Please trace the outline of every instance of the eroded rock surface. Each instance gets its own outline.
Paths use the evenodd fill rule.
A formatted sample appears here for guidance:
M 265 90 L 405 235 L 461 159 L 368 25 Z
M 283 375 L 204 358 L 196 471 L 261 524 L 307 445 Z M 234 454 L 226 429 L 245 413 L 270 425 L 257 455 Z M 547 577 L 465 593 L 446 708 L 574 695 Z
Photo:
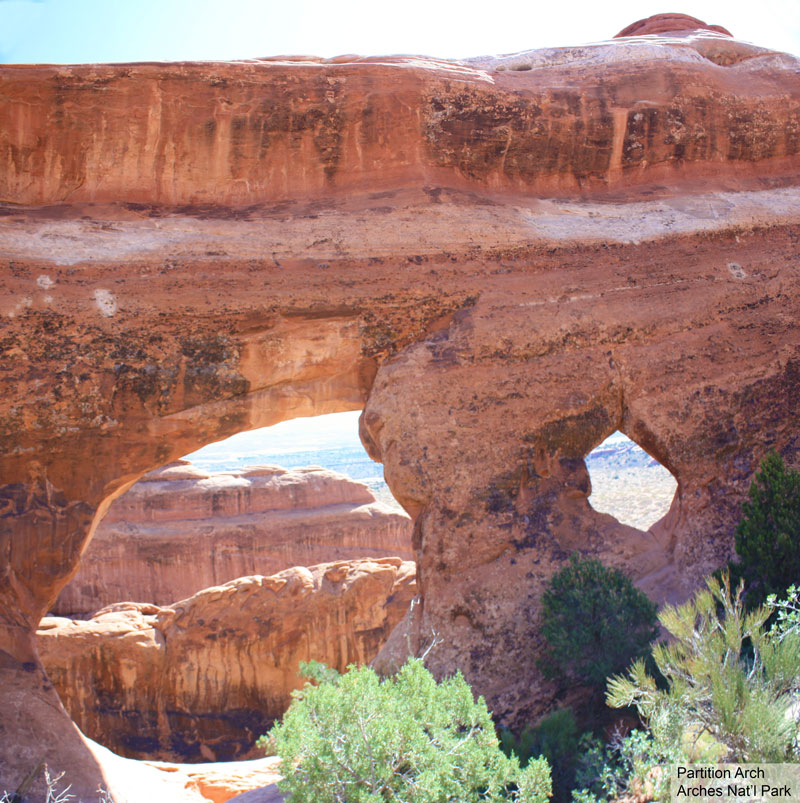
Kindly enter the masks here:
M 760 186 L 765 174 L 785 183 L 787 170 L 796 173 L 798 99 L 792 86 L 793 59 L 739 41 L 688 16 L 662 15 L 609 43 L 534 51 L 516 56 L 476 58 L 458 62 L 419 57 L 267 58 L 228 63 L 199 63 L 4 67 L 2 83 L 7 124 L 0 133 L 0 198 L 22 204 L 123 203 L 134 219 L 159 215 L 158 206 L 183 207 L 183 213 L 220 218 L 253 216 L 255 208 L 225 214 L 221 208 L 263 206 L 285 216 L 296 211 L 288 202 L 425 186 L 544 195 L 593 192 L 709 175 L 734 187 Z M 706 51 L 729 52 L 722 71 Z M 720 163 L 739 168 L 718 175 Z M 58 154 L 58 159 L 37 158 L 42 153 Z
M 732 36 L 728 30 L 718 25 L 709 25 L 699 19 L 680 13 L 666 13 L 656 15 L 637 21 L 626 27 L 614 37 L 617 38 L 634 36 L 653 35 L 700 30 L 708 30 Z
M 405 613 L 415 592 L 414 564 L 392 557 L 293 568 L 270 576 L 246 577 L 204 590 L 183 601 L 162 607 L 141 603 L 122 603 L 103 610 L 86 622 L 46 616 L 38 632 L 38 646 L 46 670 L 73 719 L 88 736 L 124 756 L 179 761 L 224 761 L 263 755 L 253 744 L 288 707 L 291 691 L 304 685 L 298 674 L 299 661 L 317 660 L 344 671 L 348 665 L 369 663 Z
M 83 557 L 78 574 L 62 592 L 52 612 L 60 616 L 88 615 L 111 603 L 140 599 L 163 606 L 201 590 L 248 575 L 270 575 L 288 568 L 356 558 L 394 556 L 413 561 L 410 517 L 377 501 L 367 486 L 337 473 L 317 467 L 288 470 L 270 465 L 210 474 L 183 460 L 147 474 L 113 504 L 97 529 L 89 549 Z
M 194 795 L 209 803 L 225 803 L 229 800 L 239 799 L 242 795 L 249 794 L 253 796 L 266 787 L 275 790 L 275 784 L 281 777 L 279 770 L 280 759 L 276 755 L 270 757 L 232 762 L 200 764 L 172 764 L 165 762 L 152 762 L 118 761 L 119 764 L 127 765 L 132 775 L 131 786 L 136 787 L 137 781 L 135 774 L 142 766 L 160 771 L 163 776 L 177 778 L 183 785 L 188 795 Z M 184 803 L 176 797 L 169 796 L 169 803 Z M 281 796 L 275 800 L 284 800 Z
M 797 465 L 800 376 L 800 71 L 797 59 L 706 30 L 624 37 L 609 42 L 453 62 L 413 57 L 270 60 L 229 63 L 0 68 L 0 153 L 2 332 L 0 599 L 0 768 L 15 779 L 42 755 L 71 758 L 77 789 L 95 790 L 100 770 L 88 761 L 35 656 L 34 628 L 73 573 L 103 509 L 142 474 L 216 439 L 295 416 L 365 408 L 362 438 L 385 466 L 387 483 L 412 517 L 422 600 L 408 629 L 421 641 L 440 637 L 428 660 L 437 671 L 460 669 L 504 722 L 526 721 L 551 704 L 552 692 L 535 670 L 537 601 L 544 580 L 577 548 L 625 569 L 656 599 L 684 597 L 730 554 L 739 506 L 760 458 L 771 447 Z M 590 510 L 584 455 L 617 428 L 634 439 L 673 473 L 679 485 L 671 512 L 649 535 Z

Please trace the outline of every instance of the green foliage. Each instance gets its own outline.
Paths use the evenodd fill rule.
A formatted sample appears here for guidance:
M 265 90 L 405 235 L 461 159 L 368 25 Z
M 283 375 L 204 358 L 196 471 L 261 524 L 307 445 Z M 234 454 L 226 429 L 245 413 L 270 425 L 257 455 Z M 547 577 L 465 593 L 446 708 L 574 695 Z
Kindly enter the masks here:
M 684 759 L 676 745 L 659 745 L 650 733 L 634 730 L 624 737 L 615 736 L 607 746 L 588 734 L 583 737 L 580 744 L 581 758 L 576 771 L 576 788 L 572 795 L 572 803 L 598 803 L 609 800 L 632 797 L 664 801 L 670 800 L 669 777 L 660 767 Z
M 532 761 L 524 770 L 500 751 L 493 723 L 482 698 L 475 702 L 469 687 L 460 674 L 437 683 L 419 659 L 412 659 L 394 676 L 382 680 L 370 667 L 350 668 L 348 673 L 298 691 L 282 722 L 271 730 L 282 762 L 281 790 L 291 794 L 291 803 L 475 803 L 479 801 L 516 801 L 520 803 L 543 803 L 550 794 L 549 770 L 544 759 Z
M 786 467 L 782 458 L 772 451 L 762 461 L 749 490 L 749 500 L 743 503 L 743 516 L 736 529 L 735 547 L 740 563 L 730 565 L 732 578 L 737 581 L 739 574 L 746 584 L 749 605 L 762 603 L 770 593 L 782 595 L 789 586 L 800 579 L 800 472 Z
M 732 596 L 726 575 L 722 583 L 714 577 L 706 581 L 708 588 L 680 607 L 666 606 L 659 615 L 660 622 L 672 637 L 670 643 L 658 643 L 653 650 L 654 661 L 667 683 L 667 689 L 660 689 L 648 674 L 643 661 L 635 662 L 626 677 L 613 677 L 608 684 L 607 704 L 617 707 L 635 705 L 659 744 L 685 744 L 689 737 L 695 744 L 706 735 L 722 746 L 727 761 L 754 762 L 778 762 L 796 759 L 795 744 L 797 725 L 789 713 L 800 685 L 800 635 L 792 632 L 781 639 L 771 637 L 763 628 L 770 611 L 761 607 L 749 613 L 745 611 L 741 598 L 742 589 Z
M 314 682 L 315 685 L 322 683 L 338 684 L 342 676 L 336 669 L 325 664 L 314 660 L 307 662 L 300 662 L 299 667 L 299 672 L 300 676 Z
M 771 638 L 781 640 L 788 635 L 800 633 L 800 587 L 791 584 L 786 591 L 786 597 L 779 601 L 776 594 L 772 594 L 767 597 L 766 606 L 770 611 L 770 618 L 772 625 L 769 634 Z
M 565 708 L 556 711 L 544 718 L 534 727 L 527 726 L 517 738 L 509 729 L 501 729 L 500 736 L 501 749 L 509 756 L 516 755 L 524 768 L 533 757 L 544 756 L 551 768 L 553 791 L 553 803 L 565 803 L 569 800 L 574 781 L 579 738 L 577 723 L 571 710 Z
M 572 680 L 603 689 L 610 674 L 623 671 L 631 661 L 644 655 L 656 634 L 656 606 L 621 572 L 604 566 L 595 559 L 581 557 L 575 552 L 566 566 L 552 576 L 542 598 L 542 621 L 541 632 L 547 643 L 539 665 L 547 676 Z

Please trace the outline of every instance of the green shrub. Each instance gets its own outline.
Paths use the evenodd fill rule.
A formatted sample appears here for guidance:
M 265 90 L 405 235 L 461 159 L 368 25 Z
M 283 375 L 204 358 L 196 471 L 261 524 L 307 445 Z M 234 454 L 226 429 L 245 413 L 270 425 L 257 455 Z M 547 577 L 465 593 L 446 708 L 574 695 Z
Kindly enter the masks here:
M 482 697 L 476 703 L 469 687 L 460 674 L 437 683 L 419 659 L 411 659 L 396 675 L 382 680 L 370 667 L 350 668 L 347 674 L 322 680 L 317 686 L 308 685 L 296 695 L 282 722 L 272 729 L 284 776 L 278 787 L 291 795 L 292 803 L 476 803 L 480 801 L 516 801 L 520 803 L 544 803 L 550 792 L 549 770 L 545 759 L 533 761 L 524 770 L 500 751 L 493 723 Z
M 547 644 L 539 665 L 548 677 L 572 680 L 604 690 L 608 676 L 622 671 L 635 659 L 644 655 L 657 633 L 656 620 L 657 607 L 620 571 L 606 567 L 595 559 L 582 557 L 575 553 L 565 567 L 551 577 L 542 598 L 541 632 Z
M 579 739 L 577 722 L 571 710 L 564 708 L 556 711 L 545 717 L 534 727 L 527 726 L 517 738 L 509 729 L 503 729 L 500 733 L 501 748 L 508 756 L 515 755 L 519 760 L 524 768 L 533 757 L 543 756 L 550 765 L 553 789 L 553 803 L 568 803 L 574 782 Z
M 649 732 L 635 730 L 623 737 L 615 736 L 606 746 L 599 740 L 587 734 L 582 737 L 579 747 L 581 753 L 576 770 L 576 788 L 572 794 L 572 803 L 598 803 L 611 800 L 631 798 L 665 802 L 670 800 L 669 775 L 662 771 L 662 766 L 686 760 L 675 745 L 660 745 Z
M 635 705 L 659 744 L 685 744 L 688 738 L 695 744 L 708 737 L 720 748 L 726 760 L 741 762 L 777 762 L 796 760 L 797 725 L 790 712 L 800 686 L 800 635 L 789 631 L 781 638 L 772 637 L 763 627 L 770 610 L 760 607 L 746 614 L 741 598 L 741 588 L 732 596 L 726 575 L 721 584 L 715 577 L 707 580 L 707 588 L 681 607 L 665 606 L 658 617 L 672 638 L 669 643 L 657 643 L 653 649 L 654 662 L 668 684 L 666 689 L 659 688 L 639 659 L 625 677 L 613 677 L 608 684 L 608 704 L 615 707 Z
M 772 451 L 762 461 L 749 490 L 749 501 L 743 502 L 743 516 L 736 529 L 735 546 L 739 561 L 728 566 L 735 584 L 740 576 L 746 584 L 748 606 L 761 605 L 769 594 L 783 595 L 788 587 L 800 579 L 800 472 L 786 467 L 782 458 Z
M 793 584 L 787 588 L 785 598 L 779 600 L 775 594 L 768 595 L 765 605 L 770 612 L 771 627 L 769 634 L 771 638 L 781 640 L 790 634 L 800 634 L 800 587 Z

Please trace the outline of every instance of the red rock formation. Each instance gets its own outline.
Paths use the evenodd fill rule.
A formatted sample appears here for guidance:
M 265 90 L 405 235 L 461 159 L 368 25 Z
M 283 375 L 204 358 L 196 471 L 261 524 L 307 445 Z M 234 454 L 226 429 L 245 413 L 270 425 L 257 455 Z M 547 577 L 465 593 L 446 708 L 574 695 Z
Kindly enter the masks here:
M 102 774 L 56 701 L 36 656 L 33 630 L 72 574 L 103 510 L 142 474 L 216 439 L 295 416 L 365 407 L 362 437 L 384 466 L 391 490 L 413 516 L 422 597 L 409 631 L 440 640 L 428 659 L 440 672 L 460 668 L 501 719 L 525 721 L 550 703 L 550 691 L 535 669 L 537 596 L 548 575 L 575 548 L 627 569 L 656 598 L 681 597 L 731 553 L 733 523 L 759 458 L 772 447 L 797 464 L 800 380 L 800 287 L 796 245 L 800 232 L 800 72 L 797 60 L 705 30 L 455 62 L 416 58 L 263 61 L 238 63 L 0 68 L 0 198 L 7 202 L 0 224 L 3 398 L 0 402 L 0 728 L 0 769 L 15 779 L 42 755 L 74 767 L 76 789 L 94 790 Z M 590 510 L 584 455 L 616 428 L 633 438 L 672 472 L 679 484 L 672 510 L 652 537 Z
M 199 590 L 250 575 L 270 575 L 291 567 L 368 557 L 396 556 L 413 561 L 410 517 L 377 501 L 367 486 L 321 467 L 289 470 L 276 467 L 251 467 L 242 470 L 209 474 L 182 460 L 147 475 L 114 502 L 96 532 L 77 575 L 62 592 L 52 612 L 60 616 L 88 615 L 111 603 L 142 599 L 160 606 L 190 596 Z
M 267 788 L 277 791 L 275 784 L 281 777 L 279 770 L 280 759 L 276 755 L 271 757 L 243 761 L 201 764 L 172 764 L 165 762 L 137 762 L 133 761 L 121 762 L 130 765 L 133 772 L 140 771 L 143 766 L 147 768 L 152 767 L 166 776 L 171 776 L 181 780 L 188 794 L 198 797 L 205 803 L 225 803 L 229 800 L 239 799 L 242 795 L 250 793 L 254 796 L 260 790 Z M 168 799 L 170 803 L 184 803 L 171 794 Z M 137 779 L 134 775 L 130 782 L 130 786 L 135 789 L 137 785 Z M 274 801 L 282 801 L 283 797 L 276 797 Z
M 656 35 L 668 33 L 701 30 L 708 30 L 723 34 L 727 36 L 733 36 L 728 30 L 718 25 L 709 25 L 694 17 L 679 13 L 661 13 L 632 23 L 617 34 L 614 38 L 649 35 Z
M 394 557 L 293 568 L 268 577 L 246 577 L 201 591 L 190 598 L 166 607 L 126 602 L 102 610 L 87 622 L 47 616 L 38 631 L 38 646 L 45 667 L 71 717 L 88 736 L 124 756 L 179 761 L 221 761 L 263 755 L 253 744 L 288 707 L 291 691 L 304 685 L 298 674 L 299 661 L 317 660 L 344 671 L 348 665 L 369 663 L 405 613 L 415 592 L 414 564 Z
M 146 762 L 166 773 L 179 773 L 185 777 L 185 788 L 195 791 L 210 803 L 225 803 L 250 792 L 254 793 L 266 787 L 276 790 L 274 785 L 281 777 L 279 770 L 280 759 L 276 756 L 245 761 L 192 765 L 172 765 L 162 762 Z M 283 800 L 282 796 L 277 798 L 278 801 Z
M 0 134 L 0 199 L 20 204 L 123 203 L 135 220 L 160 215 L 159 205 L 182 207 L 185 213 L 221 219 L 253 216 L 257 210 L 224 211 L 232 206 L 266 206 L 279 214 L 293 214 L 291 200 L 330 199 L 421 186 L 544 194 L 584 193 L 708 177 L 716 184 L 759 186 L 766 175 L 782 179 L 798 149 L 795 127 L 800 107 L 791 70 L 781 69 L 773 52 L 703 30 L 674 42 L 617 42 L 458 62 L 416 58 L 263 59 L 229 63 L 201 63 L 4 67 L 2 79 L 4 126 Z M 747 70 L 717 70 L 703 60 L 703 49 L 715 37 L 762 62 Z M 693 18 L 668 16 L 642 22 L 641 32 L 675 31 L 675 24 L 697 27 Z

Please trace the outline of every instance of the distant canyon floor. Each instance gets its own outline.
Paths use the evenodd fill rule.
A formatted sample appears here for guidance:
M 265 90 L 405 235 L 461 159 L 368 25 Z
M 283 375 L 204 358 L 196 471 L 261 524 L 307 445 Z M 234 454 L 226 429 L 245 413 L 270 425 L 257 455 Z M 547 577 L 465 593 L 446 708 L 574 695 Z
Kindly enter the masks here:
M 367 485 L 378 501 L 397 510 L 402 509 L 384 480 L 382 466 L 370 459 L 358 438 L 358 411 L 291 420 L 274 426 L 237 435 L 199 450 L 186 458 L 199 468 L 210 472 L 235 470 L 251 465 L 274 465 L 289 469 L 318 466 L 335 471 Z M 612 515 L 620 522 L 644 531 L 666 514 L 678 485 L 670 472 L 621 433 L 616 433 L 588 455 L 586 461 L 592 484 L 590 503 L 595 510 Z

